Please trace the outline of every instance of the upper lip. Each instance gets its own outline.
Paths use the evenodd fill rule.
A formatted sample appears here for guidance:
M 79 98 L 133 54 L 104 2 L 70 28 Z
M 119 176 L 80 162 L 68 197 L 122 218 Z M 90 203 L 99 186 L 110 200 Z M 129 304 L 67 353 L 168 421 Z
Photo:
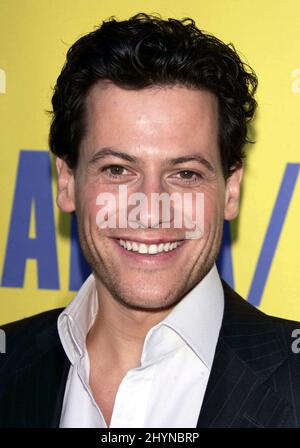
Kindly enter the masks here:
M 148 245 L 153 244 L 157 244 L 171 242 L 182 241 L 184 238 L 161 237 L 153 238 L 145 238 L 128 236 L 122 236 L 120 237 L 115 237 L 115 238 L 120 240 L 121 239 L 125 241 L 131 241 L 139 243 L 143 243 Z

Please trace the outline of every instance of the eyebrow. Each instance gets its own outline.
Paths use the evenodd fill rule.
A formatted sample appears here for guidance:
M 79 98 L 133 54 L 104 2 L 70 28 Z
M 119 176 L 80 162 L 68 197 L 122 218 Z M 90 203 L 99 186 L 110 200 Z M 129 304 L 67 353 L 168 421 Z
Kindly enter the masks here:
M 191 154 L 193 155 L 189 155 L 180 157 L 174 159 L 170 159 L 169 163 L 172 165 L 173 165 L 194 161 L 198 162 L 207 167 L 208 170 L 214 173 L 215 173 L 215 169 L 211 163 L 206 159 L 202 156 L 197 154 Z
M 104 147 L 97 151 L 90 160 L 88 164 L 92 164 L 99 160 L 106 158 L 107 156 L 111 156 L 125 160 L 133 163 L 138 162 L 138 158 L 129 154 L 125 152 L 119 151 L 108 147 Z M 178 164 L 187 163 L 185 162 L 195 161 L 203 165 L 210 171 L 213 173 L 216 171 L 212 164 L 206 159 L 202 156 L 198 154 L 193 154 L 179 157 L 171 159 L 165 159 L 164 164 L 173 166 Z
M 131 162 L 137 162 L 137 158 L 128 154 L 124 152 L 115 150 L 111 148 L 105 147 L 96 152 L 91 159 L 90 158 L 89 164 L 93 164 L 95 162 L 108 156 L 113 156 Z

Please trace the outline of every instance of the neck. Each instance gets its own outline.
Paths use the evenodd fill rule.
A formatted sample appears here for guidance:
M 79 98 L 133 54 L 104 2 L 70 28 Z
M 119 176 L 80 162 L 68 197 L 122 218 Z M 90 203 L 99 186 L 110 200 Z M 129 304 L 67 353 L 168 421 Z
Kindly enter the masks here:
M 101 359 L 101 363 L 113 366 L 121 371 L 126 371 L 139 366 L 146 335 L 150 329 L 165 318 L 170 312 L 170 308 L 163 310 L 138 310 L 127 307 L 111 297 L 108 291 L 104 289 L 101 285 L 97 285 L 98 298 L 101 297 L 101 300 L 98 299 L 98 312 L 94 323 L 87 336 L 87 347 L 90 357 L 94 356 L 94 359 Z

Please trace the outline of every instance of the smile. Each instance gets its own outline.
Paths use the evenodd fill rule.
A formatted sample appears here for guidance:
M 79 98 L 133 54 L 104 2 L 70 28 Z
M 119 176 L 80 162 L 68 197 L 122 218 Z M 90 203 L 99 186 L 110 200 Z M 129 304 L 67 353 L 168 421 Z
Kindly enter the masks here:
M 175 241 L 157 244 L 148 244 L 125 240 L 120 239 L 119 242 L 120 246 L 121 246 L 129 251 L 137 252 L 141 254 L 148 254 L 153 255 L 164 252 L 169 252 L 175 249 L 180 245 L 182 241 Z

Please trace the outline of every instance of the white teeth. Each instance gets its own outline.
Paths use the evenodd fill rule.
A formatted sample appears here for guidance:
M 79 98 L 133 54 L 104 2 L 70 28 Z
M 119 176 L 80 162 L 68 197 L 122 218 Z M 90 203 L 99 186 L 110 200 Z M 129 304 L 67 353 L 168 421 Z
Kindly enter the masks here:
M 142 254 L 146 254 L 148 252 L 148 248 L 146 244 L 142 243 L 140 244 L 139 244 L 138 248 L 138 252 Z
M 170 243 L 166 243 L 165 245 L 164 243 L 164 248 L 163 248 L 166 253 L 170 248 Z
M 132 244 L 132 250 L 134 251 L 138 251 L 138 243 L 134 242 Z
M 158 252 L 162 252 L 164 248 L 164 244 L 162 243 L 161 242 L 158 246 Z
M 158 246 L 155 244 L 151 244 L 148 250 L 148 253 L 151 254 L 156 254 L 158 251 Z
M 167 252 L 175 249 L 180 245 L 181 241 L 170 242 L 157 244 L 150 244 L 140 243 L 132 241 L 125 241 L 121 239 L 120 238 L 119 242 L 121 246 L 130 251 L 136 251 L 141 254 L 150 254 L 152 255 L 163 252 Z

